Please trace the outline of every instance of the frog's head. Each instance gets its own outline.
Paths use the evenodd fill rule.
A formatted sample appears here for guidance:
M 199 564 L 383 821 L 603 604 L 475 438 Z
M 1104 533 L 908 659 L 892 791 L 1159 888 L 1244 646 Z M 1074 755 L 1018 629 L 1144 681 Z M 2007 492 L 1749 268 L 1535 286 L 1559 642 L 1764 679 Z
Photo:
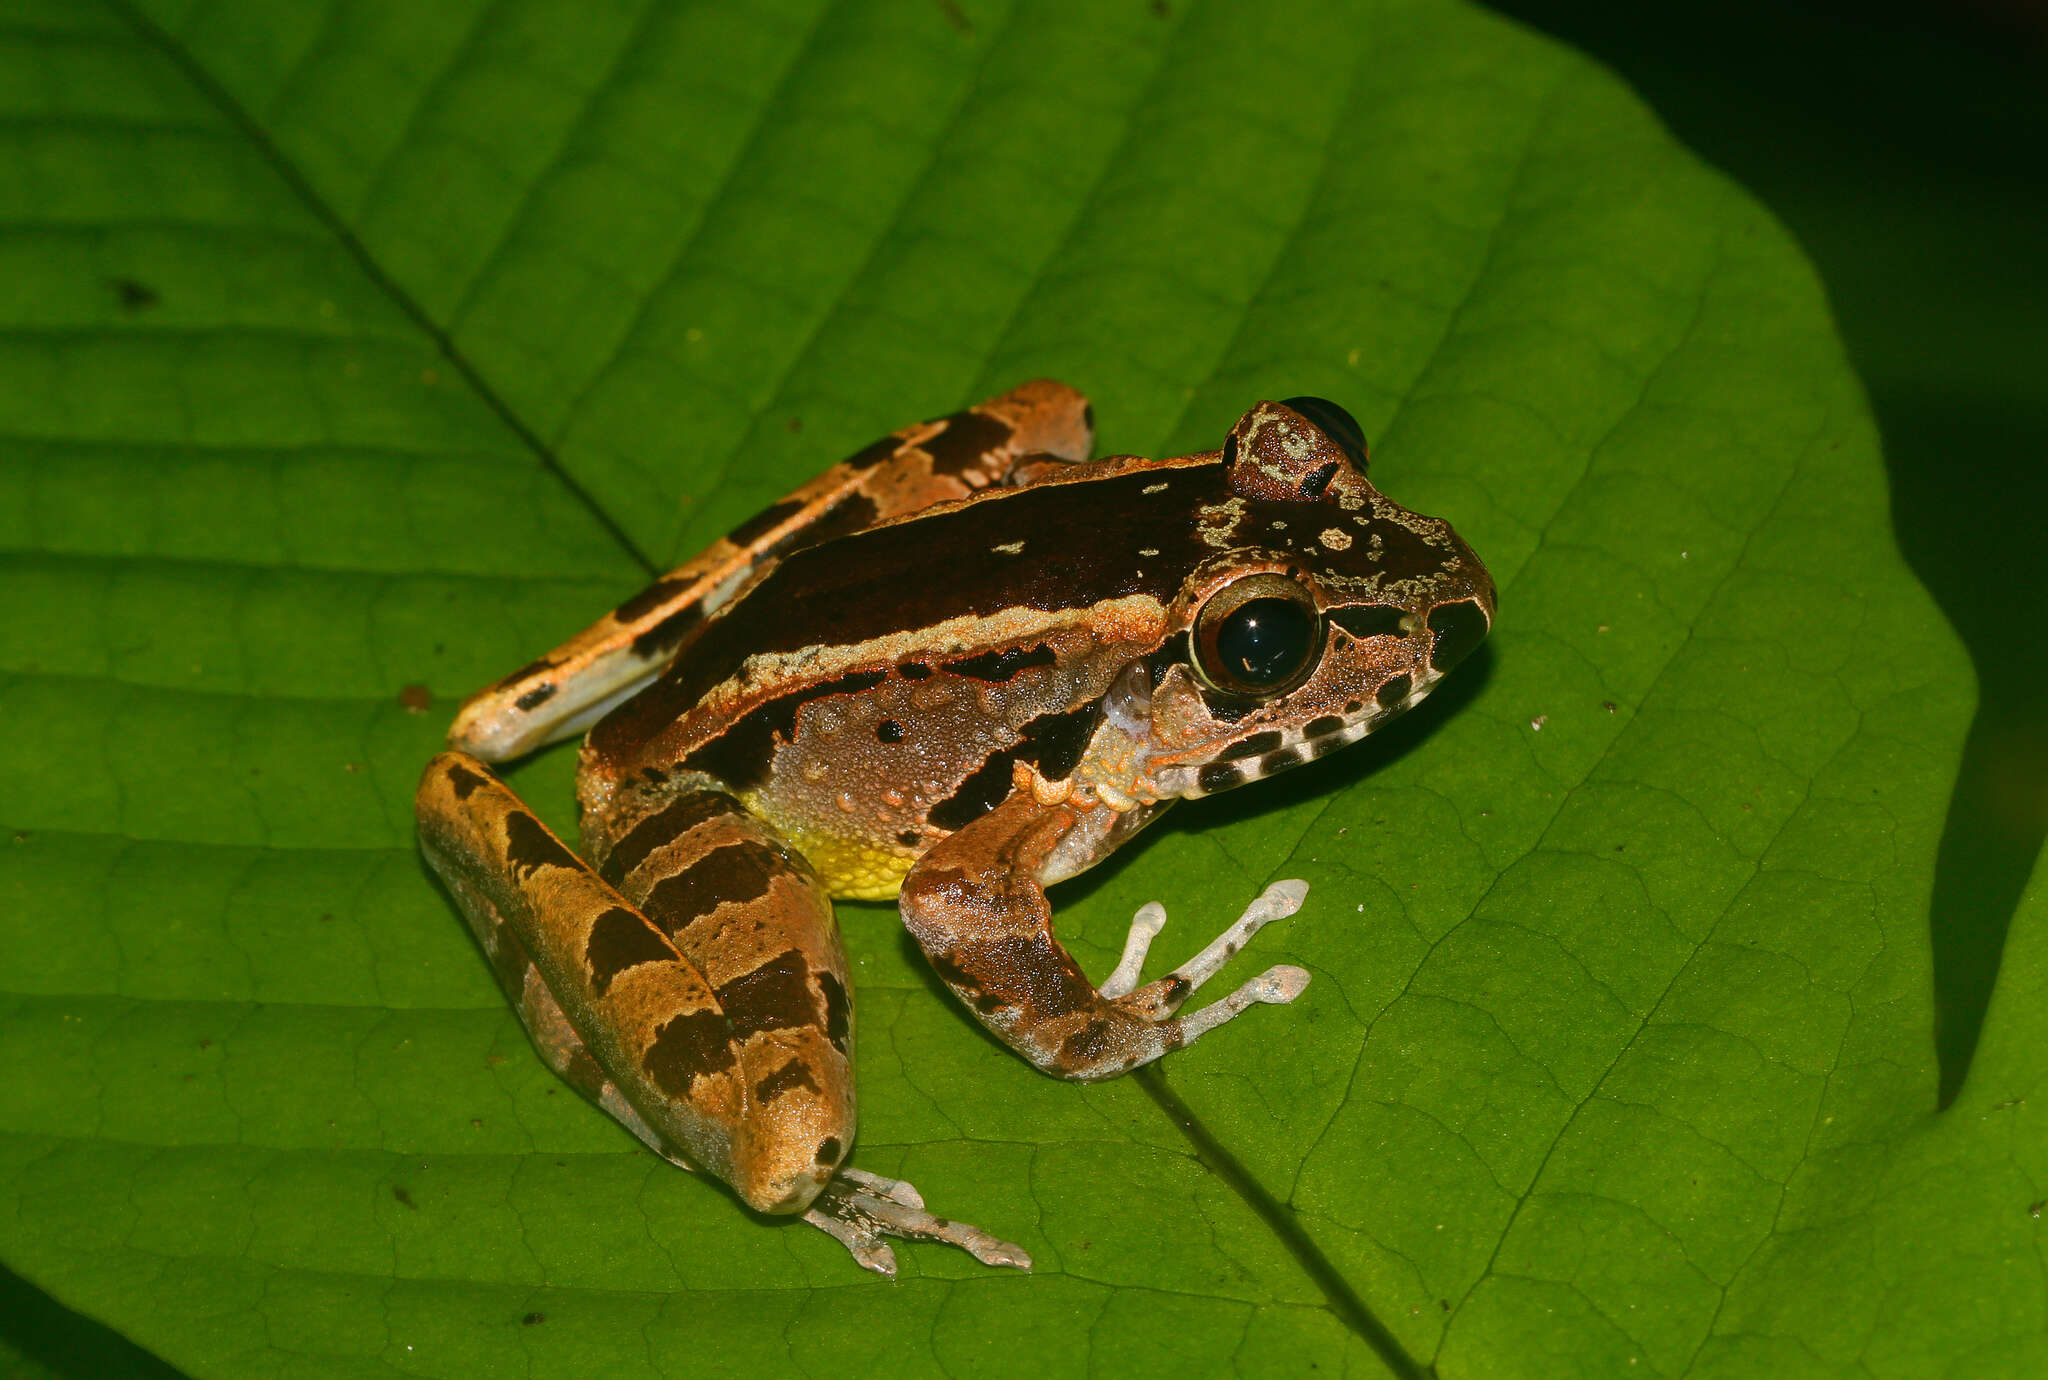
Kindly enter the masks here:
M 1213 793 L 1321 756 L 1361 737 L 1426 697 L 1445 673 L 1484 639 L 1496 607 L 1495 585 L 1479 559 L 1446 523 L 1405 510 L 1368 483 L 1363 433 L 1347 411 L 1321 398 L 1259 403 L 1239 420 L 1222 450 L 1228 493 L 1201 513 L 1199 539 L 1213 551 L 1194 566 L 1170 612 L 1175 633 L 1152 663 L 1150 775 L 1163 796 L 1194 797 Z

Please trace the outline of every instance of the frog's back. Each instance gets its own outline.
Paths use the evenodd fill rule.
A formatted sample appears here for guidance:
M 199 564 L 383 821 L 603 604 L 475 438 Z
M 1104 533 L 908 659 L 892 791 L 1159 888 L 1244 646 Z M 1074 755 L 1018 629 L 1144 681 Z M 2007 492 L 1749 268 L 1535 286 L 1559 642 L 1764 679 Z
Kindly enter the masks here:
M 661 677 L 594 727 L 585 750 L 586 791 L 649 771 L 689 770 L 714 777 L 786 832 L 839 895 L 889 896 L 918 854 L 1002 800 L 1021 761 L 1053 781 L 1068 775 L 1086 745 L 1098 701 L 1121 668 L 1155 650 L 1164 634 L 1163 614 L 1194 557 L 1196 514 L 1225 495 L 1214 455 L 1167 462 L 1097 462 L 1063 481 L 993 491 L 793 553 L 701 628 Z

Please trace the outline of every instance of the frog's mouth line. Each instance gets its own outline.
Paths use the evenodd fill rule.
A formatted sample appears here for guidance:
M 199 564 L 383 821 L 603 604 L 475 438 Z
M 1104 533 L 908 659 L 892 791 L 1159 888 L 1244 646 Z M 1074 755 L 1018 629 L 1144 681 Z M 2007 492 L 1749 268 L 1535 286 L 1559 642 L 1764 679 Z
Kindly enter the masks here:
M 1313 736 L 1300 729 L 1290 730 L 1282 744 L 1258 755 L 1232 760 L 1217 760 L 1200 766 L 1175 769 L 1177 775 L 1192 774 L 1191 787 L 1177 792 L 1181 799 L 1194 799 L 1253 782 L 1329 754 L 1376 731 L 1380 727 L 1424 701 L 1443 676 L 1440 672 L 1429 675 L 1399 700 L 1358 715 L 1338 727 Z

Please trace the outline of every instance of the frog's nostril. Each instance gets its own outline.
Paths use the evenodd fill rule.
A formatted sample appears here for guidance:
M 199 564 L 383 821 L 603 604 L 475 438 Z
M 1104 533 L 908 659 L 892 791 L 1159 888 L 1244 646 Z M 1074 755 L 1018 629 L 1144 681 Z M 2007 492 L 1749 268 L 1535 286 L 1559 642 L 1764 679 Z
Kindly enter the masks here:
M 1465 600 L 1438 606 L 1429 614 L 1428 624 L 1434 636 L 1430 658 L 1431 664 L 1439 673 L 1446 672 L 1472 652 L 1484 638 L 1489 628 L 1488 616 L 1476 601 Z

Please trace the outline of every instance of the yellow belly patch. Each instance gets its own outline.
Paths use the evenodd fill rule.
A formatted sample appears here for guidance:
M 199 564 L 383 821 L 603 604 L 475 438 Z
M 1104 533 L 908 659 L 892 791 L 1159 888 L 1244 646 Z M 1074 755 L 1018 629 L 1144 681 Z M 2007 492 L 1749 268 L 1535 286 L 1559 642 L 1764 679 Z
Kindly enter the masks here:
M 754 798 L 743 799 L 749 810 L 770 822 L 813 867 L 835 899 L 890 900 L 897 896 L 903 879 L 915 861 L 914 855 L 866 840 L 846 838 L 779 817 L 761 807 L 767 802 Z

